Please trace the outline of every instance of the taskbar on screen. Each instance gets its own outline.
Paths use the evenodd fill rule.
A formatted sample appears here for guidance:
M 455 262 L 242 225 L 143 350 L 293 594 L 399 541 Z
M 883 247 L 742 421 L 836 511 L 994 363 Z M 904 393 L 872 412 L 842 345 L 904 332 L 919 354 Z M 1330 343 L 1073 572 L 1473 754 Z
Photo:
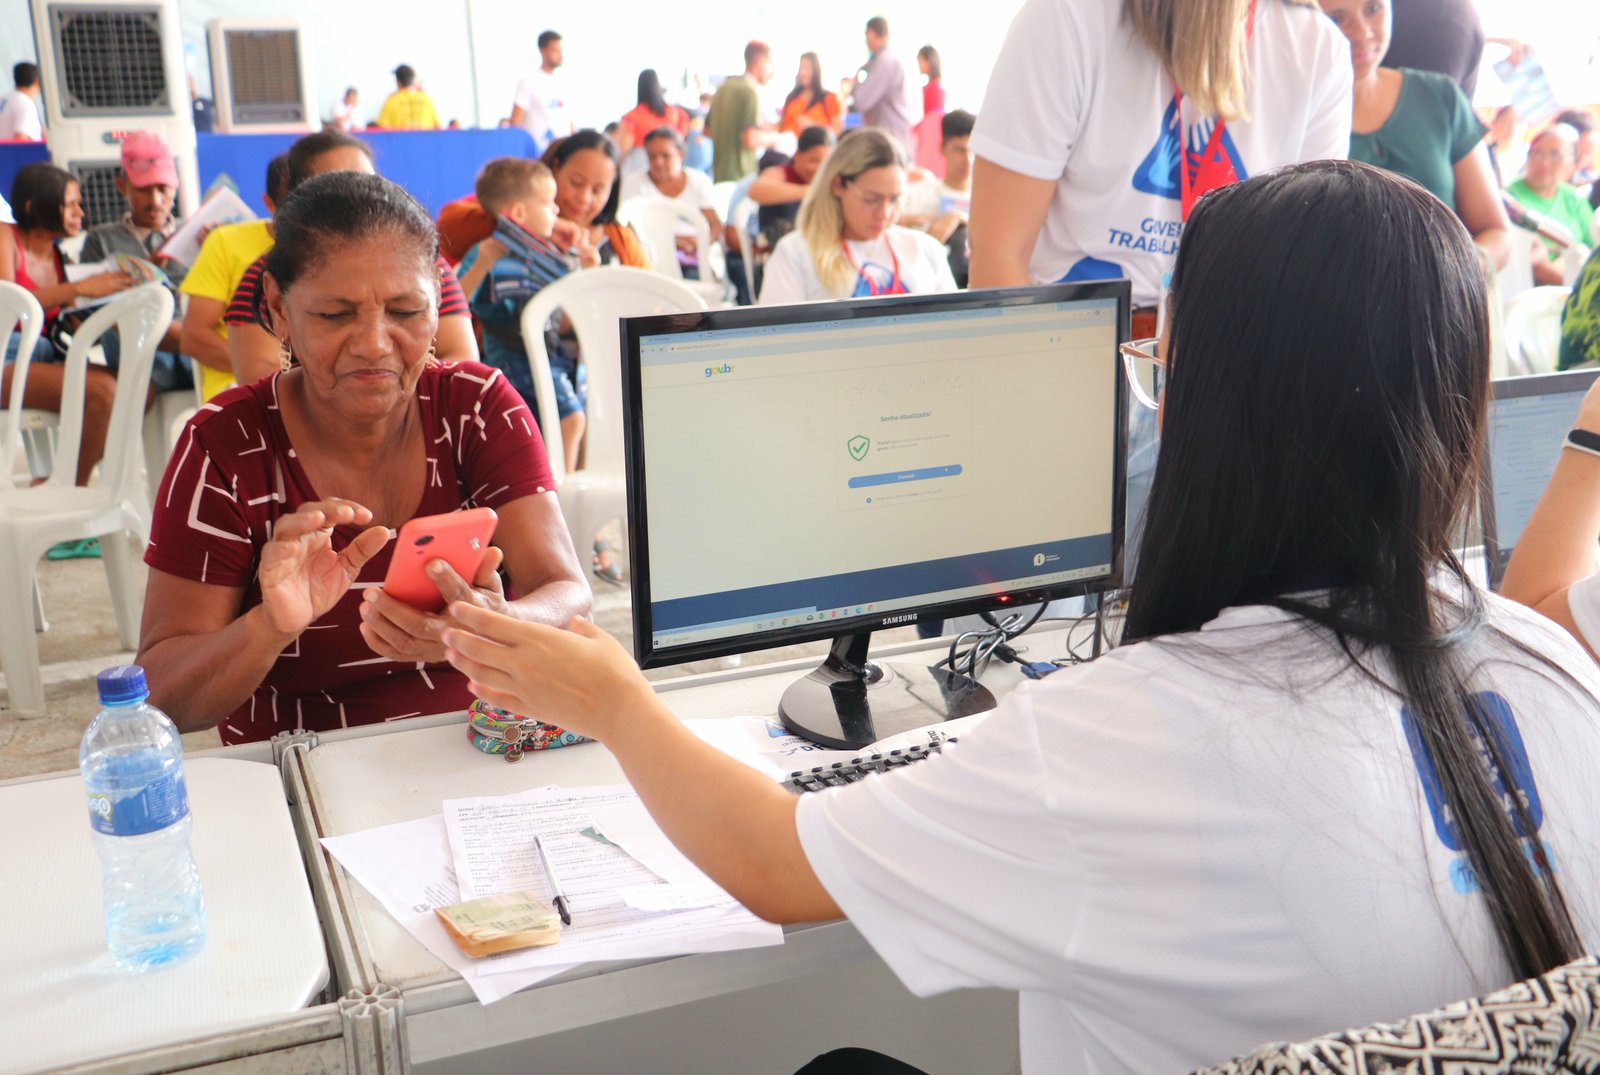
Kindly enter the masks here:
M 979 597 L 1009 593 L 1108 576 L 1112 566 L 1108 563 L 964 587 L 935 594 L 921 595 L 828 608 L 809 607 L 775 610 L 752 617 L 686 627 L 651 635 L 653 648 L 660 649 L 691 645 L 754 634 L 764 634 L 834 622 L 847 626 L 849 622 L 863 619 L 878 620 L 861 626 L 897 626 L 914 622 L 914 617 L 892 624 L 883 624 L 882 618 L 901 610 L 948 604 Z

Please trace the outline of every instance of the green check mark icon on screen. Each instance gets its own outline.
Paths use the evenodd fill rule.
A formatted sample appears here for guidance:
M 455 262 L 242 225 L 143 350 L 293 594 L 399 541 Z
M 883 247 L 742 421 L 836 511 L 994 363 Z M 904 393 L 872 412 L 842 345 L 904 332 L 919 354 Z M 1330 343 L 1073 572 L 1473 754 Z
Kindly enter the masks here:
M 861 461 L 866 455 L 871 443 L 870 439 L 861 435 L 857 435 L 849 440 L 847 444 L 848 451 L 856 461 Z

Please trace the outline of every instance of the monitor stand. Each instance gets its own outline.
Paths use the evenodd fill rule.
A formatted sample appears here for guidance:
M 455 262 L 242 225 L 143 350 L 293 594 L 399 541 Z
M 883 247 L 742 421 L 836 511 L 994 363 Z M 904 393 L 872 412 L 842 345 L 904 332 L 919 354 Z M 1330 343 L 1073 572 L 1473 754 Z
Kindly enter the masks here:
M 997 703 L 991 692 L 968 676 L 942 668 L 905 665 L 880 665 L 866 659 L 871 632 L 836 637 L 825 663 L 785 689 L 777 712 L 784 726 L 795 734 L 831 749 L 860 750 L 890 735 L 993 709 Z

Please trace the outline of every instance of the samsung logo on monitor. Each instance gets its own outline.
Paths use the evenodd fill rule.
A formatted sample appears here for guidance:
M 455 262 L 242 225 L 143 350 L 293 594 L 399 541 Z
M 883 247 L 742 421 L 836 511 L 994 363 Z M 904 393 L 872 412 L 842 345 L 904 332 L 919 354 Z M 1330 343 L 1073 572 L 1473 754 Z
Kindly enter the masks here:
M 878 622 L 882 625 L 888 625 L 915 621 L 918 617 L 916 613 L 910 613 L 901 615 L 884 617 Z

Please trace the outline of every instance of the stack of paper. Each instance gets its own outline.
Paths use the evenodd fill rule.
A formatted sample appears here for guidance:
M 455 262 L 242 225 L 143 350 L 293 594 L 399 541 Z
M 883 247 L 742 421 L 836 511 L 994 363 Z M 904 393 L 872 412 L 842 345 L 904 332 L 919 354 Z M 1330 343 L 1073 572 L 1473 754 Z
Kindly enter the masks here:
M 758 920 L 682 856 L 653 822 L 632 789 L 625 786 L 536 790 L 513 796 L 445 801 L 443 815 L 322 840 L 342 866 L 441 961 L 462 975 L 485 1005 L 584 962 L 665 957 L 783 943 L 781 928 Z M 538 832 L 556 867 L 573 919 L 558 944 L 473 960 L 462 954 L 438 921 L 433 908 L 505 891 L 526 889 L 553 897 L 531 837 Z
M 165 271 L 147 260 L 124 254 L 119 254 L 99 262 L 66 264 L 65 268 L 67 281 L 78 282 L 103 273 L 121 272 L 129 276 L 132 282 L 131 286 L 137 286 L 147 283 L 158 283 L 171 288 L 173 284 Z M 100 306 L 122 296 L 121 291 L 97 297 L 78 296 L 67 312 L 83 312 Z
M 216 227 L 255 219 L 255 213 L 234 190 L 227 186 L 218 186 L 214 184 L 199 209 L 192 215 L 182 220 L 179 226 L 156 253 L 156 258 L 171 260 L 186 266 L 192 265 L 207 235 Z

